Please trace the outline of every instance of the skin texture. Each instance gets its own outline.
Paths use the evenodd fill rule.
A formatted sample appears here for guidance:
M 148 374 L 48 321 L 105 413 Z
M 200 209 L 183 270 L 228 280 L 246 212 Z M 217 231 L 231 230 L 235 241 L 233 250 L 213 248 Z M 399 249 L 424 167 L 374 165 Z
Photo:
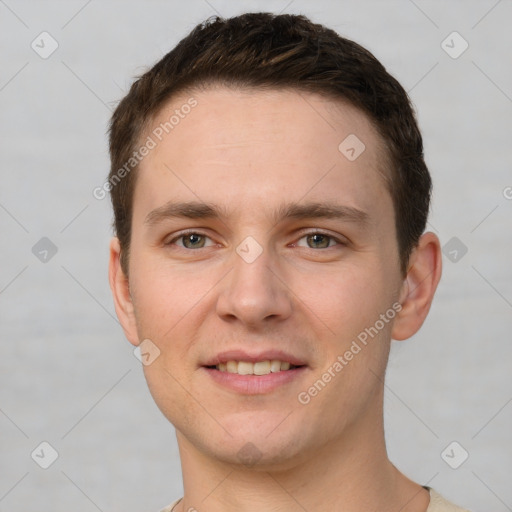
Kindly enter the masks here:
M 426 511 L 429 493 L 402 475 L 387 459 L 383 428 L 383 383 L 391 339 L 404 340 L 418 331 L 427 314 L 442 271 L 438 237 L 426 232 L 411 257 L 406 277 L 400 271 L 392 200 L 383 180 L 384 147 L 369 119 L 354 107 L 309 93 L 293 91 L 232 90 L 219 86 L 175 96 L 155 118 L 152 127 L 164 122 L 193 95 L 198 104 L 140 163 L 135 191 L 128 279 L 119 265 L 119 242 L 113 238 L 110 251 L 110 279 L 116 310 L 128 340 L 135 345 L 148 338 L 158 347 L 161 355 L 143 369 L 152 395 L 164 415 L 176 428 L 186 494 L 175 510 L 241 511 L 360 510 Z M 299 377 L 268 393 L 248 395 L 218 386 L 202 367 L 208 358 L 231 348 L 253 353 L 269 349 L 284 350 L 308 364 Z M 396 304 L 402 309 L 305 405 L 297 401 L 298 394 L 309 389 L 349 348 L 356 338 Z M 327 202 L 364 211 L 364 222 L 349 218 L 278 219 L 274 212 L 287 203 Z M 150 225 L 146 220 L 149 213 L 171 202 L 193 201 L 217 205 L 226 214 L 218 218 L 165 218 Z M 365 143 L 365 151 L 351 162 L 338 149 L 339 144 L 352 133 Z M 235 249 L 250 235 L 263 251 L 252 263 L 246 262 Z M 199 236 L 190 249 L 179 236 L 185 228 L 195 230 Z M 238 453 L 245 447 L 255 458 L 249 465 Z M 328 237 L 310 237 L 319 231 Z

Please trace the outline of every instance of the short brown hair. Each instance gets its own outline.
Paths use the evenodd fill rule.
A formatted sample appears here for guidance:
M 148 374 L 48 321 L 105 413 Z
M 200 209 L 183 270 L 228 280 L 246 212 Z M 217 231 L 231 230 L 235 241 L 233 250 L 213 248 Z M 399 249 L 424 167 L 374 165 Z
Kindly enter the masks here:
M 334 99 L 347 101 L 365 113 L 373 123 L 386 145 L 389 176 L 387 185 L 393 201 L 401 270 L 406 272 L 410 254 L 426 227 L 432 186 L 430 175 L 424 161 L 422 139 L 408 95 L 398 82 L 368 50 L 302 15 L 275 15 L 271 13 L 247 13 L 236 17 L 225 19 L 215 16 L 198 25 L 152 68 L 136 80 L 113 114 L 110 126 L 110 146 L 111 168 L 109 176 L 110 191 L 114 214 L 114 230 L 120 241 L 122 268 L 127 275 L 136 171 L 123 173 L 123 180 L 117 174 L 132 156 L 149 122 L 172 96 L 188 89 L 216 84 L 238 87 L 281 89 L 285 88 L 322 94 Z

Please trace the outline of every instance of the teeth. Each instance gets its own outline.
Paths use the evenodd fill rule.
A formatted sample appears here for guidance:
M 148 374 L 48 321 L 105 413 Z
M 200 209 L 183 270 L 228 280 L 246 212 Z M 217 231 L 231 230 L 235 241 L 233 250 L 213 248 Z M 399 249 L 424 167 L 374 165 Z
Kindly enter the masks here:
M 253 373 L 256 375 L 265 375 L 271 373 L 271 365 L 270 361 L 260 361 L 262 362 L 257 362 L 252 365 L 253 367 Z M 243 363 L 239 363 L 239 368 L 240 370 L 240 365 Z M 249 365 L 252 363 L 246 363 Z
M 281 365 L 282 363 L 278 360 L 272 360 L 270 363 L 270 371 L 274 373 L 275 372 L 277 372 L 281 370 Z
M 245 375 L 249 375 L 254 373 L 254 367 L 253 363 L 240 361 L 238 364 L 238 374 Z
M 278 360 L 266 360 L 264 361 L 259 361 L 255 363 L 244 361 L 230 361 L 216 365 L 216 369 L 223 372 L 233 373 L 237 373 L 241 375 L 265 375 L 276 372 L 289 370 L 292 366 L 290 363 Z
M 238 363 L 234 361 L 230 361 L 226 363 L 227 372 L 232 373 L 238 373 Z M 218 369 L 220 369 L 219 367 Z

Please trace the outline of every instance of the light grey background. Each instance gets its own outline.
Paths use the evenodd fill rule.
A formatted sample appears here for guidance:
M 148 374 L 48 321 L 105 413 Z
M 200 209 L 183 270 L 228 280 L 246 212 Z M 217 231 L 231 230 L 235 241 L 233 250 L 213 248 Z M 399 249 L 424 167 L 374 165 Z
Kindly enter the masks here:
M 107 282 L 107 262 L 111 215 L 108 199 L 96 200 L 91 191 L 103 183 L 108 170 L 106 131 L 111 110 L 126 91 L 133 79 L 167 52 L 198 23 L 216 12 L 228 17 L 248 10 L 303 13 L 368 47 L 403 84 L 416 105 L 425 141 L 426 156 L 436 186 L 430 226 L 445 244 L 454 236 L 468 249 L 463 257 L 460 249 L 444 257 L 444 274 L 431 313 L 423 329 L 413 339 L 393 345 L 388 377 L 385 409 L 386 433 L 391 460 L 415 481 L 430 485 L 454 501 L 475 511 L 512 511 L 511 373 L 512 283 L 512 182 L 511 161 L 512 69 L 510 64 L 512 5 L 511 0 L 453 1 L 229 1 L 225 0 L 155 1 L 42 1 L 0 0 L 0 172 L 0 350 L 0 511 L 52 510 L 148 512 L 157 510 L 182 494 L 180 467 L 173 427 L 164 419 L 149 395 L 140 365 L 117 323 Z M 60 457 L 46 470 L 38 466 L 30 454 L 45 440 L 56 449 Z M 44 30 L 50 33 L 60 47 L 45 60 L 30 47 Z M 469 43 L 469 48 L 455 60 L 440 45 L 455 30 Z M 59 250 L 45 264 L 31 250 L 42 237 L 48 237 Z M 453 470 L 440 455 L 453 440 L 461 445 L 447 451 L 452 465 L 467 451 L 470 458 Z M 460 50 L 462 42 L 453 37 L 446 44 Z M 40 462 L 51 452 L 36 450 Z

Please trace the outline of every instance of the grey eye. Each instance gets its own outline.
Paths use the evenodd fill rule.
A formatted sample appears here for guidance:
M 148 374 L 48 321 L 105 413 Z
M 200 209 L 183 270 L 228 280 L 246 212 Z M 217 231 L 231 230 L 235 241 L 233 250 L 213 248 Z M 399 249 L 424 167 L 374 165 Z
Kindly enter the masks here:
M 205 247 L 205 236 L 195 233 L 188 233 L 190 234 L 182 235 L 179 239 L 183 241 L 183 246 L 189 249 L 200 248 Z
M 308 235 L 306 237 L 308 246 L 311 248 L 326 248 L 330 246 L 330 242 L 332 241 L 332 237 L 319 233 Z

